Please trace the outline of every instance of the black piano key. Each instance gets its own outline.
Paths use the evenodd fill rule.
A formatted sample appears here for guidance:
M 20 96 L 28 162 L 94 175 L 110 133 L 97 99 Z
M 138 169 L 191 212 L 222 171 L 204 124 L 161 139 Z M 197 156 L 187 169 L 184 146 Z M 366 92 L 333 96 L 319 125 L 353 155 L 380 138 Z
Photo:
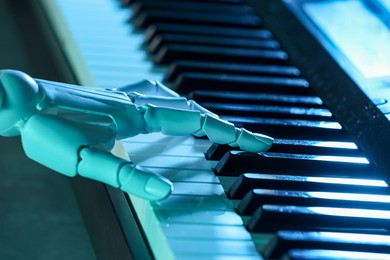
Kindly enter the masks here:
M 243 75 L 266 76 L 277 76 L 294 77 L 298 77 L 300 74 L 299 70 L 295 67 L 291 66 L 273 65 L 242 64 L 236 63 L 211 62 L 193 61 L 188 61 L 180 60 L 173 63 L 169 66 L 165 75 L 165 81 L 175 81 L 177 77 L 181 74 L 185 72 L 215 73 L 234 74 Z
M 367 252 L 357 251 L 328 250 L 322 249 L 291 249 L 280 259 L 285 260 L 355 260 L 359 259 L 360 260 L 386 260 L 390 259 L 390 254 L 384 254 Z
M 231 91 L 241 91 L 254 92 L 294 94 L 308 94 L 308 84 L 305 80 L 298 78 L 261 77 L 261 76 L 230 75 L 223 74 L 198 73 L 182 73 L 173 84 L 174 88 L 182 93 L 188 93 L 194 90 L 216 90 L 221 91 L 224 89 Z
M 274 189 L 304 191 L 316 191 L 339 192 L 339 191 L 355 193 L 386 194 L 388 194 L 390 190 L 385 181 L 378 179 L 367 179 L 332 177 L 310 176 L 288 175 L 269 174 L 251 173 L 245 173 L 240 175 L 230 187 L 227 193 L 230 198 L 235 199 L 242 199 L 251 189 Z
M 268 49 L 275 50 L 279 48 L 279 44 L 273 40 L 262 40 L 246 39 L 242 39 L 235 37 L 204 36 L 185 34 L 165 34 L 156 35 L 148 44 L 147 47 L 150 53 L 156 53 L 163 47 L 170 44 L 180 44 L 185 45 L 185 44 L 201 46 L 211 46 L 234 47 L 242 48 L 259 49 Z
M 238 176 L 242 173 L 268 173 L 292 175 L 310 175 L 314 174 L 320 176 L 324 176 L 355 177 L 370 176 L 373 172 L 372 165 L 363 157 L 352 157 L 317 155 L 291 154 L 283 153 L 273 153 L 265 152 L 260 154 L 237 151 L 231 151 L 224 155 L 215 167 L 214 171 L 217 175 L 224 176 Z
M 329 141 L 307 140 L 281 139 L 275 139 L 273 145 L 269 151 L 279 153 L 297 153 L 319 155 L 326 155 L 333 154 L 331 155 L 352 156 L 356 156 L 361 155 L 361 151 L 358 148 L 353 142 L 343 141 Z
M 274 232 L 280 230 L 322 230 L 329 229 L 354 230 L 352 229 L 361 230 L 366 229 L 371 230 L 375 229 L 380 230 L 387 230 L 390 226 L 390 212 L 386 210 L 351 208 L 324 207 L 318 206 L 313 207 L 282 205 L 273 205 L 267 204 L 258 208 L 246 224 L 248 230 L 252 232 Z
M 282 106 L 261 105 L 247 104 L 241 104 L 219 103 L 201 102 L 200 105 L 217 114 L 221 116 L 238 116 L 243 115 L 252 117 L 271 118 L 295 119 L 312 120 L 319 120 L 321 121 L 332 120 L 332 113 L 328 109 L 322 108 L 311 108 L 291 106 L 292 107 Z
M 347 139 L 345 133 L 337 122 L 327 121 L 314 121 L 308 120 L 286 119 L 260 118 L 255 117 L 233 116 L 221 116 L 222 119 L 232 122 L 238 127 L 244 127 L 250 131 L 265 134 L 280 139 L 310 139 L 314 140 L 320 138 L 324 140 L 342 141 Z
M 172 10 L 164 10 L 152 9 L 145 12 L 140 12 L 132 19 L 135 26 L 139 28 L 146 28 L 151 25 L 159 23 L 173 23 L 195 25 L 225 26 L 229 26 L 235 28 L 260 28 L 261 24 L 261 21 L 259 17 L 254 15 L 249 14 L 243 15 L 237 14 L 217 13 L 184 11 L 180 12 Z
M 294 231 L 279 231 L 273 240 L 272 239 L 263 253 L 266 258 L 278 259 L 289 250 L 294 249 L 318 249 L 337 250 L 358 251 L 378 253 L 389 254 L 390 252 L 390 236 L 385 235 L 350 233 L 332 232 L 316 232 Z
M 246 49 L 226 47 L 206 46 L 191 45 L 169 44 L 159 50 L 154 57 L 154 60 L 159 64 L 166 64 L 180 60 L 210 61 L 227 62 L 259 63 L 270 64 L 285 64 L 287 59 L 287 55 L 284 51 L 276 50 L 264 50 Z
M 275 139 L 272 146 L 268 151 L 270 152 L 283 153 L 308 154 L 319 155 L 328 155 L 355 156 L 362 155 L 362 153 L 353 142 L 329 141 L 304 140 L 284 139 Z M 237 148 L 226 145 L 222 145 L 214 143 L 209 147 L 205 154 L 206 159 L 211 160 L 220 160 L 224 154 L 228 152 L 233 150 L 237 150 Z
M 185 60 L 227 62 L 259 63 L 272 64 L 285 64 L 287 59 L 287 55 L 284 51 L 276 50 L 261 50 L 240 48 L 224 47 L 208 46 L 188 45 L 170 44 L 161 48 L 153 57 L 155 62 L 159 64 L 166 64 L 174 62 L 178 60 Z
M 271 32 L 265 29 L 249 28 L 244 29 L 224 27 L 225 26 L 218 26 L 186 25 L 171 23 L 159 23 L 148 27 L 145 32 L 145 42 L 149 42 L 156 36 L 165 33 L 182 33 L 194 35 L 211 36 L 233 37 L 242 38 L 264 40 L 273 38 Z
M 309 107 L 318 108 L 323 107 L 323 102 L 319 97 L 311 96 L 302 96 L 283 94 L 256 93 L 249 92 L 232 92 L 228 91 L 224 92 L 223 91 L 201 90 L 195 90 L 188 95 L 199 103 L 206 102 L 218 102 L 231 103 L 260 104 L 265 105 L 290 106 Z
M 137 15 L 139 13 L 144 11 L 155 10 L 173 10 L 179 12 L 188 11 L 197 12 L 201 12 L 222 13 L 244 15 L 249 14 L 253 14 L 253 8 L 247 5 L 241 5 L 225 3 L 217 3 L 189 1 L 167 0 L 162 1 L 138 1 L 132 5 L 133 15 Z
M 390 210 L 390 196 L 381 194 L 349 193 L 342 192 L 314 191 L 285 190 L 273 189 L 254 189 L 247 193 L 237 206 L 237 212 L 241 215 L 251 215 L 261 206 L 266 204 L 300 206 L 313 206 L 330 207 L 351 208 L 374 209 L 386 210 Z

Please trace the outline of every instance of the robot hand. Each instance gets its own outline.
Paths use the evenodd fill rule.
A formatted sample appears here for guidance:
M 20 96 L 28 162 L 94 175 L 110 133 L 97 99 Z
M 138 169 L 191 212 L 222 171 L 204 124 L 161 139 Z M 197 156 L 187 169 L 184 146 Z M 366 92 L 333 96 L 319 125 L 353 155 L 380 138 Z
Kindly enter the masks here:
M 120 158 L 114 156 L 110 152 L 116 141 L 143 133 L 158 132 L 169 135 L 182 135 L 193 134 L 199 136 L 207 136 L 211 141 L 221 144 L 227 144 L 251 152 L 266 151 L 272 144 L 273 139 L 264 135 L 252 133 L 244 129 L 238 129 L 232 124 L 220 118 L 191 100 L 187 100 L 176 93 L 157 82 L 146 81 L 116 89 L 107 89 L 89 88 L 32 78 L 22 72 L 10 70 L 0 70 L 0 135 L 5 136 L 21 135 L 23 148 L 28 157 L 58 172 L 68 176 L 81 175 L 119 188 L 124 191 L 149 200 L 158 200 L 167 197 L 172 189 L 172 184 L 166 179 Z

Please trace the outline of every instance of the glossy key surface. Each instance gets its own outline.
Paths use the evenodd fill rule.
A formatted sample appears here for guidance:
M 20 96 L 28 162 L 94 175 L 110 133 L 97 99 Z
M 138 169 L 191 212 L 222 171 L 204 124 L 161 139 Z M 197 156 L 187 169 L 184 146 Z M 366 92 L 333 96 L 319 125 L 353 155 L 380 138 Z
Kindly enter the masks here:
M 236 47 L 240 48 L 261 49 L 272 49 L 274 50 L 279 48 L 279 44 L 275 41 L 271 40 L 262 40 L 264 41 L 249 39 L 241 39 L 234 37 L 205 36 L 196 36 L 189 34 L 161 34 L 154 37 L 150 42 L 147 47 L 151 53 L 156 53 L 162 48 L 167 45 L 172 44 L 184 44 L 206 46 Z
M 317 121 L 298 119 L 288 119 L 266 118 L 243 116 L 228 116 L 220 116 L 221 118 L 233 123 L 238 127 L 243 127 L 254 132 L 258 132 L 278 138 L 283 139 L 310 139 L 315 140 L 321 137 L 322 140 L 341 141 L 345 140 L 347 137 L 340 124 L 334 121 Z
M 244 5 L 240 5 L 229 3 L 224 3 L 218 2 L 214 3 L 205 1 L 200 2 L 198 1 L 184 1 L 170 0 L 166 0 L 162 1 L 136 1 L 132 6 L 133 13 L 136 15 L 140 12 L 146 11 L 146 12 L 154 9 L 163 10 L 175 10 L 178 12 L 184 11 L 203 12 L 237 14 L 244 15 L 253 13 L 253 9 L 249 6 Z
M 311 176 L 287 175 L 252 173 L 243 173 L 233 183 L 228 191 L 229 197 L 235 199 L 242 199 L 251 189 L 273 189 L 286 190 L 305 191 L 346 192 L 364 193 L 365 192 L 371 194 L 385 194 L 389 193 L 389 188 L 385 181 L 378 179 L 365 179 L 351 178 L 329 177 L 322 177 L 313 175 Z
M 145 28 L 153 24 L 158 23 L 174 23 L 183 24 L 206 25 L 217 25 L 230 26 L 238 28 L 242 27 L 253 28 L 259 28 L 261 25 L 261 21 L 258 16 L 252 15 L 240 16 L 239 14 L 221 13 L 216 14 L 207 12 L 199 12 L 195 13 L 190 11 L 178 12 L 171 10 L 163 10 L 153 9 L 146 12 L 139 12 L 136 17 L 134 17 L 133 21 L 136 26 L 140 28 Z
M 239 151 L 230 151 L 219 161 L 214 170 L 217 175 L 237 176 L 244 172 L 263 173 L 275 173 L 293 175 L 310 175 L 314 173 L 319 176 L 323 175 L 344 177 L 348 176 L 353 177 L 364 176 L 368 176 L 373 173 L 372 168 L 367 159 L 363 157 L 351 157 L 335 156 L 313 155 L 278 153 L 269 153 L 265 152 L 261 154 L 248 153 Z
M 270 152 L 283 153 L 308 154 L 317 155 L 326 155 L 330 154 L 334 155 L 351 156 L 362 156 L 362 153 L 353 142 L 329 141 L 303 140 L 295 139 L 275 139 L 272 146 L 268 151 Z M 235 148 L 227 145 L 220 145 L 215 143 L 206 151 L 206 158 L 213 160 L 220 160 L 224 154 L 232 150 L 236 150 Z
M 165 75 L 165 79 L 168 81 L 175 81 L 178 76 L 183 73 L 188 72 L 216 73 L 234 74 L 241 75 L 273 76 L 279 76 L 296 77 L 300 75 L 300 73 L 298 69 L 292 66 L 272 65 L 261 65 L 253 64 L 237 63 L 219 62 L 201 61 L 179 60 L 169 65 L 169 66 Z M 240 93 L 233 93 L 232 95 L 236 94 L 240 97 Z
M 332 113 L 328 109 L 320 108 L 310 108 L 291 106 L 292 107 L 280 106 L 265 105 L 243 104 L 217 103 L 206 102 L 202 102 L 201 105 L 211 111 L 217 114 L 227 116 L 225 115 L 232 116 L 236 115 L 239 116 L 243 114 L 250 117 L 274 118 L 293 119 L 316 120 L 320 121 L 332 120 Z
M 311 96 L 295 95 L 283 94 L 279 94 L 256 92 L 244 92 L 244 90 L 238 91 L 229 91 L 207 90 L 195 90 L 189 94 L 190 96 L 195 98 L 201 102 L 227 102 L 232 103 L 261 104 L 287 106 L 311 107 L 316 108 L 323 107 L 323 102 L 319 97 Z
M 285 64 L 288 55 L 283 51 L 277 50 L 263 50 L 240 48 L 227 47 L 207 46 L 176 44 L 168 44 L 158 50 L 154 57 L 154 61 L 159 64 L 167 64 L 182 59 L 186 60 L 205 61 L 207 60 L 217 62 L 235 62 L 239 61 L 243 63 L 251 63 L 264 62 L 267 64 Z
M 159 24 L 154 24 L 148 27 L 145 32 L 145 41 L 149 42 L 157 35 L 164 33 L 184 33 L 194 35 L 201 35 L 237 37 L 243 38 L 264 40 L 265 39 L 270 39 L 272 36 L 271 32 L 268 30 L 260 28 L 240 28 L 220 26 L 210 25 L 184 25 L 177 23 L 157 23 Z
M 363 260 L 385 260 L 390 259 L 390 254 L 384 254 L 367 252 L 357 251 L 328 250 L 324 249 L 292 249 L 287 252 L 281 259 L 288 260 L 354 260 L 358 259 Z
M 274 258 L 279 258 L 289 250 L 292 249 L 326 249 L 337 250 L 360 251 L 378 253 L 383 253 L 390 254 L 390 236 L 386 235 L 375 235 L 369 234 L 349 233 L 327 232 L 316 232 L 294 231 L 279 231 L 264 252 L 265 257 Z
M 311 207 L 299 206 L 290 206 L 272 205 L 266 204 L 257 209 L 250 219 L 247 224 L 248 229 L 254 232 L 272 232 L 285 229 L 305 230 L 338 229 L 355 229 L 359 230 L 366 229 L 372 229 L 385 230 L 390 228 L 390 212 L 387 210 L 377 210 L 354 208 L 344 208 L 315 206 Z
M 358 193 L 335 192 L 323 191 L 308 191 L 290 190 L 268 189 L 253 189 L 246 194 L 237 206 L 237 211 L 242 215 L 251 215 L 260 207 L 266 204 L 300 206 L 316 206 L 331 207 L 350 208 L 373 209 L 390 210 L 390 195 L 378 195 Z

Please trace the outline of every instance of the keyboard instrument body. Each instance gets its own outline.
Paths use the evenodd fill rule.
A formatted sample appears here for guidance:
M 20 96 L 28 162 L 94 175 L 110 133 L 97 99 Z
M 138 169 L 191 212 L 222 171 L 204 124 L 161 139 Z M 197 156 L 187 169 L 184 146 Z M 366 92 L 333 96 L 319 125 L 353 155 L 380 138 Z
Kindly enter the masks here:
M 236 212 L 238 201 L 231 199 L 226 195 L 233 183 L 237 184 L 237 177 L 217 176 L 213 170 L 223 167 L 219 159 L 206 160 L 205 155 L 212 144 L 208 140 L 191 137 L 170 137 L 158 133 L 122 140 L 123 147 L 115 153 L 168 178 L 174 183 L 174 191 L 168 199 L 158 202 L 149 202 L 105 186 L 102 193 L 112 205 L 111 211 L 115 214 L 122 230 L 121 238 L 126 242 L 119 245 L 124 256 L 132 255 L 136 259 L 261 259 L 269 246 L 269 239 L 279 239 L 275 233 L 250 233 L 247 229 L 248 216 L 241 216 Z M 389 138 L 378 140 L 378 136 L 389 136 L 388 118 L 362 91 L 356 91 L 356 84 L 298 21 L 281 1 L 250 1 L 255 10 L 260 13 L 262 21 L 272 32 L 288 54 L 288 61 L 298 67 L 288 66 L 276 72 L 288 76 L 289 80 L 275 80 L 272 67 L 284 62 L 286 53 L 282 51 L 271 51 L 272 66 L 266 69 L 253 66 L 254 56 L 261 60 L 267 52 L 252 50 L 239 52 L 246 64 L 239 68 L 228 68 L 233 74 L 207 78 L 209 84 L 230 86 L 236 92 L 241 88 L 233 86 L 235 82 L 242 82 L 250 86 L 278 86 L 262 97 L 254 87 L 241 97 L 254 103 L 261 99 L 274 105 L 272 115 L 285 111 L 280 105 L 297 103 L 304 107 L 314 106 L 302 120 L 295 120 L 297 109 L 285 119 L 246 117 L 239 118 L 234 114 L 223 115 L 227 119 L 231 119 L 237 124 L 248 125 L 272 135 L 274 131 L 287 125 L 287 130 L 276 132 L 277 144 L 292 144 L 294 140 L 286 139 L 287 134 L 294 134 L 297 139 L 307 134 L 300 127 L 313 119 L 312 133 L 321 133 L 331 152 L 338 145 L 347 147 L 355 142 L 359 144 L 356 154 L 359 165 L 352 161 L 352 171 L 362 171 L 361 175 L 351 176 L 348 166 L 342 166 L 343 178 L 353 177 L 370 178 L 386 175 L 390 166 L 385 154 L 377 147 L 390 147 Z M 182 26 L 168 27 L 172 12 L 154 13 L 137 19 L 139 23 L 153 23 L 154 19 L 163 19 L 163 25 L 146 29 L 146 37 L 141 30 L 130 27 L 131 9 L 121 7 L 119 1 L 109 0 L 80 1 L 72 0 L 42 0 L 38 5 L 46 14 L 78 83 L 85 86 L 109 88 L 122 86 L 145 79 L 163 81 L 167 67 L 163 65 L 153 65 L 153 61 L 163 63 L 168 61 L 158 57 L 170 53 L 175 60 L 176 56 L 184 53 L 191 62 L 177 62 L 177 68 L 169 67 L 173 79 L 170 86 L 185 94 L 198 82 L 200 92 L 191 92 L 193 96 L 208 98 L 218 92 L 206 93 L 211 89 L 201 84 L 206 80 L 202 76 L 220 70 L 220 59 L 234 60 L 236 54 L 229 53 L 231 47 L 220 47 L 222 51 L 215 53 L 216 47 L 195 46 L 190 54 L 186 53 L 176 41 L 186 42 L 188 38 L 173 39 L 167 34 L 158 41 L 168 42 L 170 48 L 159 47 L 156 55 L 147 54 L 143 39 L 158 31 L 171 30 L 172 35 L 182 30 Z M 339 157 L 297 155 L 293 159 L 321 161 L 324 172 L 320 177 L 339 176 L 336 170 L 346 151 L 341 151 Z M 115 245 L 107 243 L 104 230 L 111 227 L 102 227 L 95 223 L 91 230 L 96 230 L 95 247 L 104 252 L 115 251 Z M 202 50 L 209 51 L 218 62 L 204 71 Z M 309 161 L 310 169 L 299 169 L 285 175 L 294 175 L 310 176 L 315 169 L 315 162 Z M 254 162 L 250 174 L 272 174 L 271 167 L 258 169 L 258 162 Z M 250 31 L 258 22 L 253 16 L 249 21 L 238 21 L 246 26 L 241 32 Z M 190 27 L 195 35 L 211 20 L 206 15 L 201 25 Z M 283 152 L 273 153 L 264 154 L 263 160 L 277 160 Z M 307 91 L 308 83 L 322 98 L 318 100 Z M 248 37 L 271 37 L 266 29 Z M 226 23 L 216 16 L 210 29 Z M 353 133 L 352 140 L 344 141 L 344 128 Z M 177 71 L 183 70 L 190 65 L 194 72 L 177 75 Z M 280 97 L 287 88 L 291 99 L 280 101 Z M 328 116 L 321 100 L 332 109 L 332 116 Z M 330 160 L 335 165 L 330 174 L 326 172 Z M 320 145 L 308 142 L 310 147 L 317 152 Z M 223 100 L 233 99 L 227 91 Z M 356 121 L 356 114 L 363 115 L 361 121 Z M 347 151 L 348 159 L 356 155 Z M 193 17 L 180 17 L 187 20 L 198 19 Z M 213 106 L 226 112 L 226 107 Z M 222 29 L 218 34 L 228 37 Z M 231 155 L 240 155 L 240 152 L 232 151 Z M 254 76 L 259 72 L 264 74 L 260 77 Z M 309 49 L 304 43 L 315 46 Z M 344 96 L 353 96 L 346 101 Z M 287 156 L 283 162 L 292 158 Z M 340 84 L 344 88 L 335 88 Z M 263 209 L 270 208 L 263 204 Z M 363 150 L 364 156 L 359 157 Z

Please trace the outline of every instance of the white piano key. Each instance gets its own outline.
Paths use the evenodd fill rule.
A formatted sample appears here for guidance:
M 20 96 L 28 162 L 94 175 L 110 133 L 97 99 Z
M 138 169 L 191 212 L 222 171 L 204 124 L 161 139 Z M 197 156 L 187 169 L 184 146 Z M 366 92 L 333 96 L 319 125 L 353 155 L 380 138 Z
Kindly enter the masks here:
M 144 167 L 167 167 L 180 169 L 203 170 L 209 170 L 215 167 L 218 161 L 208 161 L 203 158 L 199 157 L 193 157 L 183 156 L 179 157 L 165 156 L 164 155 L 160 156 L 156 156 L 150 157 L 140 154 L 133 154 L 129 157 L 134 163 Z
M 161 175 L 167 178 L 173 182 L 191 182 L 212 183 L 219 184 L 219 178 L 210 170 L 195 170 L 181 169 L 177 169 L 158 167 L 145 167 L 151 171 Z
M 127 61 L 132 62 L 143 61 L 147 60 L 148 56 L 147 54 L 140 52 L 132 52 L 124 54 L 125 53 L 118 53 L 114 52 L 112 53 L 98 52 L 94 52 L 89 48 L 85 48 L 83 54 L 86 58 L 87 59 L 93 61 L 94 59 L 98 60 L 103 59 L 112 60 L 120 62 L 124 62 Z M 83 45 L 78 48 L 83 49 Z
M 88 62 L 89 66 L 95 73 L 99 73 L 104 71 L 105 69 L 110 68 L 110 70 L 116 71 L 120 71 L 121 73 L 125 73 L 132 70 L 135 72 L 150 71 L 155 73 L 159 73 L 163 74 L 166 69 L 163 67 L 154 67 L 147 63 L 134 63 L 124 62 L 110 61 L 102 62 L 98 60 L 94 60 L 96 61 L 90 61 Z
M 201 146 L 181 145 L 177 144 L 171 145 L 168 143 L 157 143 L 153 145 L 153 149 L 149 149 L 151 148 L 149 143 L 144 143 L 126 142 L 124 144 L 126 149 L 129 148 L 128 154 L 130 155 L 142 153 L 144 155 L 154 155 L 175 156 L 198 157 L 204 158 L 204 154 L 207 150 L 207 146 Z
M 119 86 L 124 86 L 129 84 L 130 83 L 138 82 L 140 78 L 140 77 L 136 76 L 139 75 L 143 76 L 141 78 L 144 79 L 150 79 L 158 81 L 161 81 L 163 77 L 157 74 L 156 75 L 152 75 L 149 73 L 144 73 L 146 74 L 142 74 L 132 75 L 129 79 L 123 80 L 117 80 L 107 77 L 103 79 L 101 79 L 96 83 L 96 87 L 101 88 L 115 88 Z
M 180 195 L 172 194 L 167 198 L 161 201 L 153 202 L 151 203 L 154 209 L 167 209 L 171 208 L 176 209 L 188 209 L 207 210 L 230 211 L 232 210 L 232 206 L 231 201 L 229 201 L 225 195 L 204 196 L 204 195 L 193 196 L 185 195 Z
M 115 68 L 109 64 L 106 64 L 103 66 L 98 67 L 93 65 L 93 60 L 87 64 L 94 68 L 94 73 L 98 75 L 102 78 L 111 77 L 111 80 L 116 80 L 116 81 L 125 79 L 127 75 L 139 75 L 135 81 L 127 82 L 126 85 L 146 79 L 150 80 L 149 77 L 155 75 L 161 79 L 162 73 L 162 69 L 159 70 L 151 68 L 144 67 L 136 64 L 136 63 L 131 65 L 125 66 L 118 66 Z M 145 74 L 151 74 L 150 75 Z
M 154 211 L 157 217 L 161 224 L 176 223 L 201 224 L 218 225 L 232 225 L 243 226 L 242 218 L 233 211 L 210 211 L 212 210 L 204 211 L 191 210 L 169 209 L 157 209 Z
M 172 193 L 174 194 L 181 195 L 207 195 L 209 196 L 220 195 L 224 194 L 224 191 L 222 185 L 218 184 L 202 183 L 175 182 L 174 185 L 174 189 Z
M 194 142 L 194 139 L 190 140 L 188 136 L 183 138 L 179 137 L 173 137 L 173 138 L 165 136 L 164 138 L 159 138 L 153 142 L 149 143 L 150 140 L 146 140 L 147 142 L 138 141 L 134 141 L 131 139 L 126 139 L 123 143 L 126 150 L 128 154 L 134 162 L 138 159 L 135 158 L 144 158 L 154 156 L 166 156 L 187 157 L 200 158 L 204 160 L 204 154 L 207 150 L 209 146 L 210 142 Z M 211 164 L 216 164 L 211 161 L 208 162 Z M 138 138 L 135 140 L 139 140 Z
M 196 145 L 201 144 L 205 146 L 210 145 L 211 145 L 211 142 L 206 139 L 195 139 L 191 136 L 190 135 L 184 136 L 168 136 L 161 133 L 156 132 L 156 133 L 145 134 L 141 134 L 122 141 L 125 143 L 128 142 L 141 142 L 153 144 L 158 142 L 159 143 L 169 143 L 173 145 L 176 143 L 176 144 L 180 143 L 182 146 L 183 144 L 190 145 Z
M 259 255 L 253 245 L 252 241 L 228 241 L 220 240 L 211 242 L 207 240 L 188 239 L 182 239 L 180 238 L 176 239 L 172 238 L 168 240 L 174 251 L 174 252 L 178 254 L 178 259 L 181 259 L 181 256 L 195 256 L 193 255 L 202 256 L 207 256 L 212 258 L 218 255 L 243 255 L 254 256 Z
M 212 143 L 207 140 L 201 139 L 195 139 L 190 136 L 177 136 L 173 137 L 164 135 L 160 133 L 156 133 L 148 135 L 139 135 L 122 141 L 129 156 L 141 154 L 145 156 L 159 155 L 163 155 L 195 157 L 200 157 L 204 158 L 204 154 Z
M 224 240 L 231 240 L 235 241 L 240 240 L 245 240 L 250 241 L 251 237 L 244 227 L 240 226 L 225 226 L 221 225 L 215 226 L 205 225 L 197 224 L 199 225 L 191 224 L 178 224 L 169 224 L 161 225 L 164 233 L 168 238 L 197 239 Z

